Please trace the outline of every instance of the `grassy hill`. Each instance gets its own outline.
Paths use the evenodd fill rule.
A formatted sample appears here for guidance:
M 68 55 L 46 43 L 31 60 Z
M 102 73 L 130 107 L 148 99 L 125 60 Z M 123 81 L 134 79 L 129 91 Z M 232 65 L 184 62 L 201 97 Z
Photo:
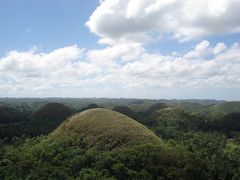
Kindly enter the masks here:
M 153 112 L 151 115 L 153 117 L 157 120 L 164 119 L 177 121 L 178 120 L 185 119 L 187 115 L 185 112 L 180 109 L 176 108 L 163 108 L 165 109 L 161 109 Z
M 0 123 L 5 122 L 6 122 L 12 119 L 12 115 L 9 113 L 7 108 L 3 106 L 0 106 Z
M 240 102 L 236 101 L 231 101 L 233 102 L 225 102 L 220 104 L 214 105 L 211 109 L 213 112 L 225 114 L 236 113 L 240 113 Z
M 131 118 L 136 119 L 137 119 L 138 116 L 137 113 L 127 106 L 115 106 L 113 109 L 113 111 L 115 111 L 123 114 Z
M 89 145 L 95 147 L 99 149 L 110 149 L 126 147 L 133 145 L 135 145 L 152 142 L 153 143 L 159 143 L 160 139 L 151 131 L 141 124 L 130 118 L 124 115 L 114 111 L 100 108 L 85 111 L 71 117 L 62 124 L 52 133 L 52 137 L 64 137 L 64 136 L 76 138 L 84 138 Z
M 143 112 L 147 111 L 149 107 L 150 107 L 155 103 L 151 102 L 142 102 L 144 103 L 136 104 L 130 104 L 129 107 L 136 112 Z
M 154 112 L 154 111 L 166 108 L 173 107 L 173 105 L 166 103 L 157 103 L 153 105 L 148 108 L 147 112 L 150 113 Z
M 48 103 L 33 113 L 31 116 L 32 121 L 46 121 L 50 120 L 55 121 L 59 121 L 63 120 L 69 116 L 73 113 L 73 110 L 66 106 L 62 104 L 58 103 Z
M 208 108 L 208 106 L 200 104 L 201 103 L 187 102 L 182 102 L 178 104 L 177 107 L 177 108 L 181 109 L 186 112 L 188 113 L 195 112 L 199 112 L 204 109 Z
M 96 105 L 98 104 L 92 103 L 90 104 L 85 107 L 84 107 L 79 111 L 84 111 L 89 109 L 100 108 L 100 106 Z
M 5 106 L 0 106 L 0 123 L 10 123 L 19 121 L 20 119 L 19 115 L 20 113 L 19 111 L 13 108 Z
M 147 121 L 151 122 L 153 126 L 160 126 L 160 128 L 164 128 L 165 126 L 169 127 L 170 126 L 178 126 L 178 124 L 185 121 L 189 119 L 189 115 L 180 109 L 176 108 L 165 108 L 153 112 L 147 117 Z

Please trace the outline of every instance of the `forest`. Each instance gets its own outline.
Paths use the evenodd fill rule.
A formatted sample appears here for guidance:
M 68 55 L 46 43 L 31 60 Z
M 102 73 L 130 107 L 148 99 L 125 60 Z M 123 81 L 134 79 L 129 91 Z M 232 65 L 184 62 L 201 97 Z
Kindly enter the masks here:
M 79 99 L 69 98 L 47 98 L 43 99 L 31 98 L 0 98 L 0 179 L 84 179 L 88 180 L 97 179 L 196 179 L 240 179 L 240 102 L 234 101 L 199 100 L 176 100 L 124 99 L 86 98 Z

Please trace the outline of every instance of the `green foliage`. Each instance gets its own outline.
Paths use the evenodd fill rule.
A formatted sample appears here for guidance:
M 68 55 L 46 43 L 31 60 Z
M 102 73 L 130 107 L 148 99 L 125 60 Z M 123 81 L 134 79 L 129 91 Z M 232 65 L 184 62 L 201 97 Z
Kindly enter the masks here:
M 129 117 L 134 119 L 138 119 L 139 118 L 137 113 L 130 108 L 126 106 L 115 106 L 113 109 L 113 111 L 115 111 L 123 114 Z
M 87 148 L 83 140 L 77 142 L 73 139 L 50 139 L 47 137 L 39 137 L 41 138 L 26 139 L 19 145 L 14 144 L 4 153 L 0 162 L 0 179 L 17 179 L 21 178 L 26 179 L 48 179 L 65 179 L 69 178 L 76 179 L 155 179 L 159 178 L 166 179 L 190 179 L 194 177 L 204 178 L 206 176 L 202 172 L 204 165 L 200 160 L 194 159 L 192 155 L 182 148 L 172 148 L 166 145 L 161 145 L 145 144 L 119 150 L 101 152 L 94 149 Z
M 240 131 L 240 113 L 234 113 L 230 114 L 227 114 L 209 123 L 210 129 L 217 130 L 223 132 L 228 136 L 232 136 L 232 132 L 239 131 Z
M 236 101 L 231 101 L 233 102 L 226 102 L 215 105 L 211 108 L 211 111 L 224 114 L 236 113 L 240 113 L 240 102 Z
M 147 109 L 149 110 L 145 111 L 149 114 L 155 111 L 166 108 L 170 107 L 174 107 L 172 105 L 165 103 L 158 103 L 154 104 Z
M 240 173 L 240 129 L 239 102 L 224 102 L 192 100 L 182 102 L 177 100 L 164 100 L 108 99 L 5 99 L 0 100 L 1 107 L 0 112 L 0 156 L 0 179 L 97 179 L 150 179 L 239 179 Z M 49 118 L 43 116 L 42 120 L 30 120 L 30 114 L 52 101 L 64 104 L 76 110 L 96 107 L 95 102 L 101 106 L 110 108 L 117 107 L 115 110 L 132 117 L 135 116 L 137 121 L 147 126 L 148 129 L 130 118 L 112 111 L 100 109 L 100 112 L 89 110 L 95 113 L 84 112 L 71 118 L 60 126 L 57 130 L 48 136 L 30 137 L 48 133 L 64 120 L 57 116 Z M 61 114 L 64 109 L 59 110 L 56 106 L 46 107 L 44 111 L 47 116 L 53 113 Z M 10 120 L 2 117 L 9 117 L 14 117 Z M 153 130 L 158 137 L 153 134 L 149 129 Z
M 96 105 L 98 104 L 93 103 L 88 105 L 87 106 L 80 109 L 79 112 L 84 111 L 89 109 L 100 108 L 100 106 Z
M 197 112 L 201 112 L 208 111 L 206 110 L 210 107 L 208 105 L 204 105 L 199 103 L 191 102 L 181 102 L 177 105 L 177 109 L 178 108 L 182 110 L 187 113 Z
M 73 110 L 66 106 L 62 104 L 58 103 L 48 103 L 36 111 L 31 115 L 31 120 L 36 122 L 39 121 L 55 121 L 60 122 L 72 114 L 73 114 Z

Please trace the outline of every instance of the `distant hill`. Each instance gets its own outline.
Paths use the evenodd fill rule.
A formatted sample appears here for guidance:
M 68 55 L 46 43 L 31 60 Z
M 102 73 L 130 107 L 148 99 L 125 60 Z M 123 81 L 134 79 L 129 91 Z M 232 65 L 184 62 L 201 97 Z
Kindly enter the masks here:
M 148 108 L 147 112 L 150 113 L 154 112 L 154 111 L 166 108 L 173 107 L 173 105 L 166 103 L 157 103 L 155 104 L 154 104 Z
M 85 107 L 84 107 L 79 111 L 84 111 L 89 109 L 100 108 L 100 106 L 96 105 L 98 104 L 92 103 L 90 104 Z
M 177 108 L 181 109 L 186 112 L 189 113 L 194 112 L 198 112 L 209 107 L 210 106 L 199 104 L 201 103 L 189 102 L 182 102 L 178 104 L 177 107 Z
M 147 111 L 147 109 L 155 103 L 152 102 L 143 102 L 145 103 L 131 104 L 130 103 L 129 107 L 136 112 L 143 112 Z
M 217 130 L 225 133 L 228 137 L 232 137 L 233 134 L 231 133 L 235 132 L 239 132 L 240 130 L 240 113 L 229 113 L 231 114 L 226 114 L 220 117 L 220 118 L 213 121 L 208 124 L 210 125 L 209 127 L 213 129 L 211 130 Z
M 5 106 L 0 106 L 0 123 L 8 123 L 15 122 L 21 120 L 18 118 L 21 118 L 20 115 L 22 113 L 17 110 L 13 108 Z
M 234 101 L 230 102 L 226 102 L 212 106 L 211 111 L 218 113 L 226 114 L 235 113 L 240 113 L 240 102 L 238 101 Z
M 95 109 L 91 109 L 80 113 L 71 117 L 62 124 L 53 132 L 51 137 L 59 138 L 70 137 L 79 139 L 81 138 L 85 138 L 87 143 L 91 146 L 97 147 L 99 149 L 110 149 L 126 147 L 133 145 L 141 144 L 150 142 L 155 143 L 159 143 L 160 139 L 151 131 L 141 124 L 130 118 L 120 113 L 110 110 L 99 108 Z
M 123 114 L 131 118 L 136 119 L 137 119 L 138 116 L 137 113 L 127 106 L 115 106 L 113 109 L 113 111 L 115 111 Z
M 177 120 L 185 118 L 187 115 L 183 110 L 176 108 L 163 108 L 165 109 L 161 109 L 153 112 L 152 115 L 153 116 L 157 119 L 166 119 Z
M 63 120 L 72 114 L 73 114 L 73 110 L 66 106 L 62 104 L 58 103 L 48 103 L 36 111 L 31 115 L 31 120 L 34 121 L 49 121 L 47 120 L 55 121 L 59 121 Z
M 163 126 L 161 125 L 167 126 L 171 125 L 175 125 L 181 122 L 188 120 L 190 116 L 182 110 L 177 108 L 165 108 L 153 112 L 148 116 L 148 120 L 155 121 L 151 123 L 155 124 L 153 123 Z
M 165 138 L 170 139 L 176 139 L 181 138 L 179 134 L 175 132 L 184 131 L 191 131 L 189 130 L 197 131 L 203 129 L 205 122 L 204 124 L 204 119 L 201 118 L 201 116 L 198 116 L 187 113 L 182 110 L 178 108 L 165 108 L 152 112 L 150 115 L 146 117 L 142 123 L 149 127 L 159 136 L 165 139 Z

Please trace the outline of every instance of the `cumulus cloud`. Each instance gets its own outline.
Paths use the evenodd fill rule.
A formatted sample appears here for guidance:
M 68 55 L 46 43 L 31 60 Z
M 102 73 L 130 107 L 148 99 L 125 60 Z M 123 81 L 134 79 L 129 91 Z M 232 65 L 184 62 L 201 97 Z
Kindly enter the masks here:
M 103 0 L 100 5 L 93 13 L 86 24 L 92 32 L 101 37 L 100 42 L 112 45 L 121 42 L 136 42 L 143 43 L 160 36 L 170 36 L 179 40 L 180 41 L 184 41 L 206 36 L 222 34 L 236 33 L 240 32 L 240 15 L 239 11 L 240 7 L 240 0 L 213 0 L 209 1 L 197 0 L 138 0 L 138 3 L 134 0 Z
M 58 49 L 48 53 L 39 53 L 32 50 L 24 52 L 14 51 L 9 52 L 5 57 L 0 58 L 0 76 L 2 89 L 6 93 L 11 93 L 32 91 L 41 92 L 44 90 L 54 89 L 56 86 L 60 86 L 64 84 L 70 84 L 73 86 L 74 82 L 81 82 L 81 78 L 87 78 L 92 75 L 98 72 L 98 68 L 92 64 L 88 63 L 83 60 L 84 50 L 79 48 L 76 45 Z
M 143 97 L 159 97 L 159 90 L 172 91 L 176 89 L 185 89 L 186 93 L 194 89 L 202 89 L 207 88 L 240 89 L 240 47 L 238 43 L 227 45 L 222 42 L 213 44 L 205 40 L 197 44 L 187 52 L 183 54 L 177 51 L 166 55 L 150 52 L 145 48 L 144 44 L 166 37 L 174 38 L 180 41 L 192 40 L 196 38 L 214 35 L 236 33 L 240 32 L 240 0 L 214 0 L 210 1 L 196 0 L 138 0 L 138 3 L 134 0 L 101 0 L 99 6 L 90 17 L 86 24 L 92 32 L 100 37 L 99 43 L 107 44 L 106 48 L 89 50 L 82 49 L 75 45 L 57 49 L 47 53 L 39 52 L 35 49 L 23 52 L 19 51 L 10 51 L 4 57 L 0 57 L 0 93 L 7 95 L 42 96 L 64 96 L 72 96 Z M 143 96 L 138 95 L 145 92 Z M 181 91 L 173 91 L 177 93 Z
M 56 88 L 60 91 L 69 93 L 70 89 L 77 89 L 76 92 L 84 93 L 92 92 L 92 94 L 107 96 L 109 93 L 109 88 L 113 92 L 118 90 L 130 94 L 137 91 L 140 92 L 147 88 L 151 93 L 151 89 L 166 89 L 189 88 L 187 89 L 216 87 L 221 88 L 240 88 L 240 45 L 236 43 L 228 47 L 223 42 L 212 46 L 208 41 L 204 41 L 194 46 L 196 47 L 184 54 L 172 55 L 165 56 L 158 53 L 151 53 L 139 46 L 134 46 L 133 50 L 122 47 L 118 47 L 123 50 L 117 50 L 112 47 L 100 50 L 83 50 L 76 46 L 71 46 L 55 50 L 48 53 L 43 53 L 31 50 L 26 52 L 12 51 L 8 53 L 5 57 L 0 58 L 0 92 L 6 94 L 12 94 L 20 92 L 49 92 L 56 92 Z M 188 56 L 193 53 L 196 56 Z
M 214 47 L 213 52 L 215 54 L 217 54 L 223 51 L 227 48 L 225 44 L 223 43 L 219 43 Z

